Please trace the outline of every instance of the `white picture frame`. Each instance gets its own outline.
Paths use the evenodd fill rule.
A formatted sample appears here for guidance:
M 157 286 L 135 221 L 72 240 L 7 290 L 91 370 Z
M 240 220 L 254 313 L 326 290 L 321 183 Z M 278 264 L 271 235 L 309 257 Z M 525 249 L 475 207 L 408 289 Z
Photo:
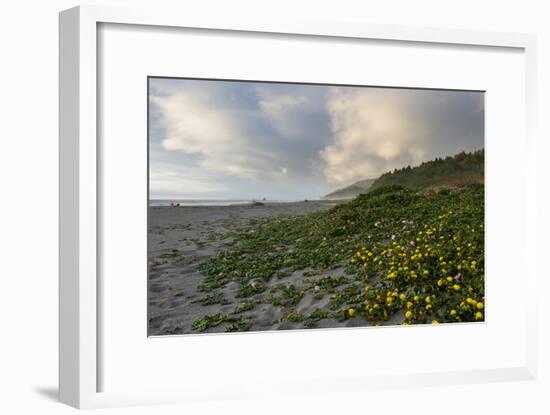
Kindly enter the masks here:
M 98 198 L 97 97 L 97 38 L 98 24 L 105 23 L 214 30 L 237 31 L 253 37 L 255 33 L 290 34 L 307 36 L 389 40 L 405 42 L 435 43 L 445 45 L 515 48 L 522 51 L 525 60 L 526 158 L 525 196 L 528 210 L 534 211 L 536 138 L 534 134 L 536 75 L 536 39 L 533 35 L 453 30 L 336 22 L 304 21 L 300 22 L 260 21 L 248 22 L 245 15 L 237 21 L 214 16 L 176 15 L 161 9 L 139 10 L 92 6 L 80 6 L 61 12 L 60 17 L 60 340 L 59 392 L 61 401 L 74 407 L 83 408 L 174 402 L 190 402 L 208 400 L 212 391 L 197 392 L 169 389 L 129 392 L 98 392 L 98 368 L 102 361 L 98 354 L 98 312 L 97 261 Z M 514 367 L 448 372 L 416 373 L 318 381 L 300 381 L 301 389 L 316 393 L 331 390 L 357 390 L 374 387 L 394 387 L 406 385 L 449 384 L 531 379 L 536 376 L 535 328 L 536 324 L 536 299 L 533 289 L 533 296 L 525 299 L 526 349 L 524 363 Z M 252 396 L 259 392 L 251 382 L 245 389 L 228 386 L 223 390 L 218 390 L 219 398 Z M 534 265 L 524 271 L 528 286 L 534 287 L 536 272 Z M 525 233 L 535 235 L 534 214 L 525 218 Z M 272 393 L 291 394 L 293 388 L 274 383 Z

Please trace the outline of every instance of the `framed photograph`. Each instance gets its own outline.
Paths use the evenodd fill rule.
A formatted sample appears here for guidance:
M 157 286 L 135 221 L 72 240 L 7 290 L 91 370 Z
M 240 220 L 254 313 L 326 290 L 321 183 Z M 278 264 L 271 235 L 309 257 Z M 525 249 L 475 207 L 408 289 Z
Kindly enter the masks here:
M 423 324 L 485 322 L 484 246 L 484 91 L 474 91 L 248 81 L 149 77 L 149 85 L 148 332 L 150 336 L 203 333 Z
M 83 408 L 240 398 L 301 393 L 424 384 L 447 384 L 530 379 L 536 376 L 534 287 L 536 270 L 529 258 L 536 238 L 534 218 L 534 138 L 535 39 L 528 35 L 318 22 L 255 22 L 203 19 L 198 16 L 85 6 L 63 11 L 60 16 L 60 395 L 66 404 Z

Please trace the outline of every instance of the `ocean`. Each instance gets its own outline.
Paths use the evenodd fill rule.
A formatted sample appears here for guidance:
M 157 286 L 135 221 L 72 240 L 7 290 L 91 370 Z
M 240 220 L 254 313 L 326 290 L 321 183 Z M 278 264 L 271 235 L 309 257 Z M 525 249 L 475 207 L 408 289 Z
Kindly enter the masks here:
M 296 202 L 292 200 L 224 200 L 202 199 L 153 199 L 149 201 L 149 206 L 169 206 L 173 204 L 178 204 L 181 206 L 221 206 L 242 205 L 251 204 L 255 201 L 266 203 L 285 203 Z

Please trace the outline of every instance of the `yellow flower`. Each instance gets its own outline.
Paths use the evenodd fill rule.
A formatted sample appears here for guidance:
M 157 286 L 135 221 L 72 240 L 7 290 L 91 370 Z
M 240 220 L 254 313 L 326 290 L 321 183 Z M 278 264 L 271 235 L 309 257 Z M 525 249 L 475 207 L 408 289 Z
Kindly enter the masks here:
M 427 303 L 430 303 L 431 301 L 430 295 L 429 297 L 428 295 L 425 299 L 426 304 Z
M 459 284 L 454 284 L 453 287 L 454 290 L 457 291 L 461 289 L 459 288 L 461 288 Z
M 413 305 L 413 303 L 409 301 L 410 302 L 407 302 L 406 306 L 407 308 L 411 308 Z
M 412 317 L 412 312 L 409 310 L 408 309 L 405 313 L 405 317 L 408 319 Z
M 442 281 L 444 280 L 440 279 L 437 281 L 437 285 L 440 287 L 442 286 L 444 282 Z
M 393 298 L 391 297 L 387 297 L 387 298 L 386 300 L 388 304 L 391 304 L 393 300 Z
M 399 295 L 400 300 L 404 300 L 406 299 L 406 295 L 402 293 Z
M 418 296 L 414 296 L 413 300 L 416 302 L 420 301 L 419 300 L 419 297 Z
M 432 320 L 431 324 L 438 324 L 440 323 L 436 320 Z
M 351 317 L 353 317 L 355 313 L 355 310 L 353 308 L 349 308 L 348 311 L 348 315 Z
M 445 279 L 449 282 L 452 282 L 453 278 L 450 276 L 449 276 Z
M 483 319 L 483 313 L 482 313 L 478 311 L 477 313 L 476 311 L 475 318 L 476 320 L 480 320 Z
M 427 304 L 425 308 L 427 309 L 425 310 L 429 310 L 433 307 L 432 306 L 431 304 Z
M 457 314 L 457 311 L 453 309 L 450 311 L 450 315 L 453 316 Z
M 482 302 L 478 302 L 476 305 L 477 308 L 479 309 L 483 309 L 484 305 Z

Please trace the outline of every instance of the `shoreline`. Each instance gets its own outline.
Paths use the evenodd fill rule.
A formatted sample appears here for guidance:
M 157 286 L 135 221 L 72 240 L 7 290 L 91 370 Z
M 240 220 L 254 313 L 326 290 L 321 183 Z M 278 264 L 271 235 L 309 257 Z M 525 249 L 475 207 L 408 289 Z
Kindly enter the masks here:
M 332 205 L 351 200 L 353 198 L 333 199 L 322 199 L 306 199 L 294 201 L 280 200 L 282 201 L 274 200 L 215 200 L 211 201 L 205 200 L 195 200 L 191 201 L 187 200 L 149 200 L 148 208 L 164 208 L 205 207 L 239 207 L 266 206 L 270 207 L 294 205 L 298 205 L 303 203 L 324 204 L 332 204 Z

